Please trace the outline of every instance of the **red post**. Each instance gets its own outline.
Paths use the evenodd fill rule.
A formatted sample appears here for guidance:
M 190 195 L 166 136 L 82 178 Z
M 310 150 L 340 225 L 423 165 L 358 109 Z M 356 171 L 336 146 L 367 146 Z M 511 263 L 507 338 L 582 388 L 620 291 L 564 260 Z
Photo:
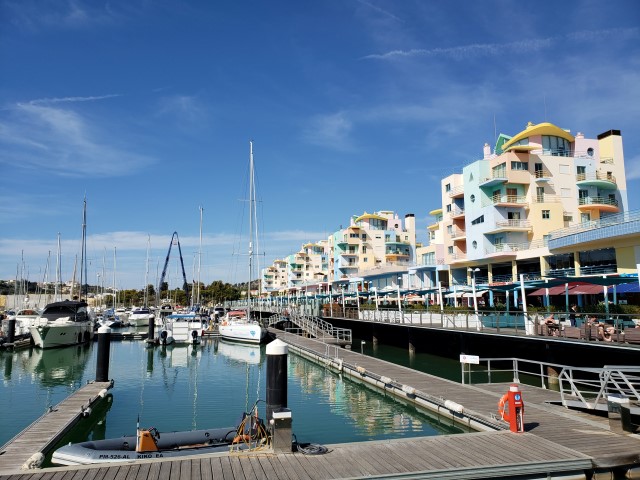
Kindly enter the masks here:
M 511 432 L 520 433 L 524 432 L 524 404 L 521 393 L 517 384 L 512 384 L 506 394 L 501 397 L 499 404 L 499 412 L 502 418 L 509 423 Z M 506 411 L 504 407 L 508 407 Z

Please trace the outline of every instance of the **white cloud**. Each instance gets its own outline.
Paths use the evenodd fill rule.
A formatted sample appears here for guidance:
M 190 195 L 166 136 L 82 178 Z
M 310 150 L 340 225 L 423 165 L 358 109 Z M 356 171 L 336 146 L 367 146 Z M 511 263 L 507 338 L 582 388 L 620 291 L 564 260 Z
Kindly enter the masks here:
M 446 48 L 397 50 L 393 50 L 385 53 L 365 55 L 362 59 L 378 59 L 385 60 L 397 58 L 426 57 L 443 57 L 455 60 L 461 60 L 469 58 L 504 55 L 506 53 L 514 53 L 521 54 L 550 48 L 557 44 L 567 40 L 579 43 L 585 43 L 595 41 L 600 41 L 604 38 L 613 37 L 619 40 L 628 40 L 637 38 L 640 31 L 638 28 L 623 29 L 618 28 L 595 31 L 579 31 L 560 36 L 503 43 L 472 44 Z
M 181 95 L 174 95 L 160 98 L 158 116 L 173 116 L 179 124 L 183 125 L 185 122 L 194 125 L 201 123 L 207 116 L 206 112 L 197 96 Z
M 73 103 L 110 98 L 117 95 L 108 95 L 99 97 L 77 97 L 41 99 L 25 103 L 19 103 L 4 109 L 0 118 L 0 145 L 2 149 L 0 156 L 0 162 L 28 170 L 35 169 L 47 171 L 60 176 L 94 176 L 104 177 L 124 175 L 153 163 L 152 159 L 143 155 L 128 151 L 125 147 L 119 147 L 109 125 L 102 126 L 72 107 Z M 57 104 L 65 104 L 67 108 L 62 108 Z
M 350 134 L 353 126 L 352 122 L 344 111 L 327 115 L 317 115 L 311 119 L 304 132 L 304 138 L 311 144 L 337 150 L 348 151 L 353 148 L 350 138 Z
M 79 0 L 15 0 L 13 1 L 5 1 L 3 5 L 9 22 L 20 28 L 32 31 L 37 31 L 43 29 L 84 29 L 99 25 L 108 25 L 120 22 L 123 17 L 112 8 L 112 4 L 108 2 L 101 2 L 97 5 Z
M 630 158 L 625 158 L 625 165 L 626 179 L 629 181 L 636 180 L 640 180 L 640 154 Z

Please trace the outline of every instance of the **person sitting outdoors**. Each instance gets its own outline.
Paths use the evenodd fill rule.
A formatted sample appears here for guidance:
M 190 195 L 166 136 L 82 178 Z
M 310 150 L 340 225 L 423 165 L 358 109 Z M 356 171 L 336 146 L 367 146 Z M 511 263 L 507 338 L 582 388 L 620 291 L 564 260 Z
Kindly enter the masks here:
M 604 323 L 600 322 L 600 323 L 596 322 L 595 325 L 597 325 L 598 338 L 604 340 L 602 341 L 611 342 L 613 339 L 613 335 L 617 332 L 614 326 Z
M 559 329 L 559 323 L 556 322 L 553 313 L 552 313 L 543 320 L 542 324 L 546 329 L 546 333 L 550 336 L 557 336 Z

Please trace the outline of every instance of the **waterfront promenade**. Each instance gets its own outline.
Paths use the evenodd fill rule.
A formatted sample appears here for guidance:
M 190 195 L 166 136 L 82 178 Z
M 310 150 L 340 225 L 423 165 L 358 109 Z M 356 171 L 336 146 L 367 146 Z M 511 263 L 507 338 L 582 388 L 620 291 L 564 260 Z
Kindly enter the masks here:
M 318 479 L 355 478 L 392 476 L 396 478 L 495 478 L 531 474 L 535 479 L 568 474 L 575 478 L 584 478 L 587 473 L 610 471 L 613 467 L 639 468 L 640 441 L 637 435 L 620 435 L 611 431 L 607 419 L 573 411 L 547 402 L 559 400 L 557 392 L 522 385 L 525 402 L 525 434 L 516 434 L 506 431 L 506 424 L 496 418 L 498 398 L 507 390 L 508 385 L 463 385 L 308 338 L 272 330 L 273 334 L 290 345 L 290 351 L 314 360 L 356 381 L 373 380 L 371 388 L 384 388 L 391 395 L 398 385 L 411 385 L 415 390 L 415 396 L 435 404 L 446 421 L 464 421 L 485 431 L 476 433 L 349 444 L 328 445 L 328 452 L 323 455 L 304 455 L 300 453 L 257 453 L 250 455 L 219 455 L 195 457 L 185 460 L 126 463 L 103 466 L 54 468 L 43 471 L 1 471 L 0 479 L 81 479 L 85 480 L 121 478 L 134 479 L 169 478 L 297 479 L 301 478 Z M 448 400 L 463 407 L 460 412 L 449 410 L 444 404 Z M 295 433 L 295 415 L 293 411 L 293 429 Z

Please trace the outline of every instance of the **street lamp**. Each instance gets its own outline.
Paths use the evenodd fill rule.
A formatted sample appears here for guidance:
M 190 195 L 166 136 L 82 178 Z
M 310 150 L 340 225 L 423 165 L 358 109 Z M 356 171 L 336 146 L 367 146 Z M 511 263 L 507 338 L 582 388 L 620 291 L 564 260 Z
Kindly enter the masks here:
M 476 272 L 478 272 L 481 270 L 478 268 L 468 268 L 468 272 L 470 272 L 472 276 L 472 292 L 474 305 L 474 309 L 476 317 L 477 317 L 478 313 L 478 307 L 476 293 Z

